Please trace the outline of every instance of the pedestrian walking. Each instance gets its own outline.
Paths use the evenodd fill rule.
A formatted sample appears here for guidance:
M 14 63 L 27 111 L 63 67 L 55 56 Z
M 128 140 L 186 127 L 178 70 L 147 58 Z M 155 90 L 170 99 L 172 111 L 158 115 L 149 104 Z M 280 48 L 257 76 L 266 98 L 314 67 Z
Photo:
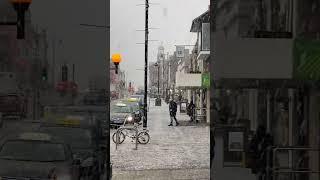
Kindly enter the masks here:
M 179 124 L 176 117 L 177 108 L 177 104 L 176 103 L 172 98 L 169 103 L 170 120 L 170 124 L 167 126 L 173 126 L 173 119 L 175 120 L 176 124 L 177 127 Z
M 190 118 L 190 122 L 193 122 L 194 118 L 194 115 L 195 105 L 192 100 L 191 101 L 188 106 L 187 110 L 187 114 L 188 114 Z

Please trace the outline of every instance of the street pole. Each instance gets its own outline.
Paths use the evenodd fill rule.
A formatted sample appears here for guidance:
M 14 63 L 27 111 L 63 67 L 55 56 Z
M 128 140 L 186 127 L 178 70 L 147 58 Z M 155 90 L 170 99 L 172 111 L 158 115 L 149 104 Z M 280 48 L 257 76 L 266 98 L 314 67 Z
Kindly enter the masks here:
M 148 14 L 149 4 L 149 0 L 146 0 L 145 9 L 145 68 L 144 85 L 145 90 L 144 95 L 144 113 L 145 119 L 144 117 L 143 127 L 146 128 L 147 126 L 147 82 L 148 64 L 148 31 Z
M 107 166 L 108 166 L 107 169 L 106 173 L 107 177 L 106 179 L 112 179 L 112 166 L 110 156 L 110 122 L 110 113 L 108 113 L 107 117 L 107 122 L 108 122 L 106 126 L 107 132 L 106 140 L 107 146 L 105 154 Z M 106 77 L 108 81 L 107 82 L 106 91 L 107 99 L 106 108 L 106 112 L 111 112 L 110 111 L 110 65 L 109 60 L 110 54 L 110 50 L 109 48 L 105 48 L 107 49 L 106 58 L 108 60 L 106 64 Z M 105 1 L 105 25 L 110 27 L 109 8 L 110 10 L 110 1 Z M 110 39 L 110 29 L 105 29 L 106 31 L 106 47 L 110 47 L 108 43 L 109 43 Z
M 75 81 L 75 64 L 73 64 L 72 68 L 73 66 L 72 71 L 72 79 L 74 83 Z
M 54 89 L 55 83 L 55 38 L 53 38 L 52 45 L 53 51 L 53 55 L 52 53 L 53 57 L 53 61 L 52 59 L 53 62 L 52 63 L 52 84 Z
M 169 71 L 168 76 L 168 80 L 169 94 L 169 99 L 171 96 L 171 91 L 170 93 L 171 87 L 171 62 L 169 59 L 169 68 L 168 72 Z
M 163 54 L 163 58 L 162 69 L 162 94 L 161 92 L 163 99 L 164 97 L 164 66 L 165 60 L 163 59 L 165 59 Z
M 75 83 L 75 64 L 72 64 L 72 82 Z M 76 104 L 75 103 L 75 98 L 73 93 L 72 95 L 72 105 Z
M 160 96 L 160 65 L 158 65 L 158 96 Z

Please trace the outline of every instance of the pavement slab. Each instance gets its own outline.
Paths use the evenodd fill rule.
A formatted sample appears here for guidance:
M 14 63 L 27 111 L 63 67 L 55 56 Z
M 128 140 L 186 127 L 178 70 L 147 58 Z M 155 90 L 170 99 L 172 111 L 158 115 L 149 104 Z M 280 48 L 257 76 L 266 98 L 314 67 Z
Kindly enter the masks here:
M 209 169 L 159 169 L 157 170 L 153 170 L 133 171 L 117 171 L 113 172 L 116 174 L 113 178 L 113 180 L 126 180 L 130 179 L 135 180 L 183 180 L 208 180 L 209 178 Z
M 148 115 L 148 128 L 151 139 L 149 143 L 145 145 L 138 145 L 138 150 L 134 150 L 136 144 L 130 140 L 132 139 L 126 139 L 123 144 L 119 145 L 117 151 L 114 144 L 111 139 L 111 160 L 113 164 L 113 171 L 114 179 L 137 179 L 205 179 L 209 179 L 210 154 L 209 127 L 208 125 L 204 125 L 176 126 L 168 127 L 170 119 L 167 104 L 163 104 L 159 107 L 151 106 Z M 188 124 L 189 117 L 184 114 L 180 115 L 178 112 L 177 119 L 184 124 Z M 111 136 L 115 131 L 116 130 L 111 131 Z

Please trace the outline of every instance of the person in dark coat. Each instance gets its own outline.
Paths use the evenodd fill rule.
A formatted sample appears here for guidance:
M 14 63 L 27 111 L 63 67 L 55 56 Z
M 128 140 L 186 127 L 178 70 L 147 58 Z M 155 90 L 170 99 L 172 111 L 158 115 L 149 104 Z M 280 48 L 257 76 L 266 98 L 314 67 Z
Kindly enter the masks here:
M 175 120 L 176 124 L 177 127 L 179 124 L 176 118 L 177 106 L 176 102 L 172 99 L 171 99 L 169 103 L 170 120 L 170 124 L 167 126 L 172 126 L 173 124 L 173 119 Z
M 194 119 L 194 115 L 195 105 L 191 99 L 191 102 L 189 104 L 187 109 L 189 117 L 190 117 L 190 121 L 191 123 Z

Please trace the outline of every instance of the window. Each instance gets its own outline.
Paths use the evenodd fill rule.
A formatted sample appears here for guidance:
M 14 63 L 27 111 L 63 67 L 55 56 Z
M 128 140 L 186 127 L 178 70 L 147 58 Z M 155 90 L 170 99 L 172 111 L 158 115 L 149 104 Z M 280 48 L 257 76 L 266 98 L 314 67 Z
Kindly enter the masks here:
M 204 51 L 209 51 L 210 49 L 210 23 L 202 23 L 201 41 L 201 50 Z

